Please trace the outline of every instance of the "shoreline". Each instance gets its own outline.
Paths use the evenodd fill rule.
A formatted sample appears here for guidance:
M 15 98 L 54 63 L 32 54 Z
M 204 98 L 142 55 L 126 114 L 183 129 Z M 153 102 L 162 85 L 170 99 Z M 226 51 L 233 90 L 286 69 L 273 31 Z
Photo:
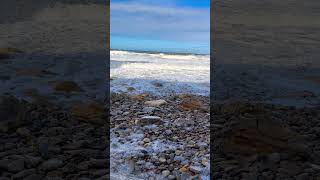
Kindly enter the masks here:
M 208 97 L 189 95 L 182 95 L 161 97 L 142 94 L 130 95 L 113 93 L 111 97 L 111 157 L 114 164 L 111 164 L 112 169 L 115 173 L 126 174 L 134 173 L 136 177 L 144 179 L 148 177 L 159 178 L 180 178 L 184 178 L 201 176 L 205 179 L 209 179 L 209 161 L 210 157 L 209 152 L 209 110 Z M 130 152 L 126 151 L 130 148 Z

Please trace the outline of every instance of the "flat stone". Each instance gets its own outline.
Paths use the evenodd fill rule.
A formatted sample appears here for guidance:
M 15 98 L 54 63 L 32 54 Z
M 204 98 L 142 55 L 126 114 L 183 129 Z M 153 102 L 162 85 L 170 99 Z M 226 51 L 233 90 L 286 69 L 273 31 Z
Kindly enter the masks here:
M 138 125 L 148 125 L 157 124 L 161 123 L 161 118 L 157 116 L 144 116 L 142 117 L 143 118 L 137 119 L 135 123 Z
M 159 99 L 161 100 L 157 100 L 147 101 L 146 100 L 145 105 L 153 107 L 158 107 L 167 103 L 165 100 Z

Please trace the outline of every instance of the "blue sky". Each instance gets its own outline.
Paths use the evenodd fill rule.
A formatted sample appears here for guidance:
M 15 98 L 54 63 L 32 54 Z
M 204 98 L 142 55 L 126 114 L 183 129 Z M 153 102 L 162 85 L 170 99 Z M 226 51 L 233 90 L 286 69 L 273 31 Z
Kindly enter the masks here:
M 111 48 L 116 49 L 154 51 L 175 52 L 194 53 L 209 54 L 209 48 L 210 26 L 209 22 L 210 16 L 210 0 L 134 0 L 111 0 Z

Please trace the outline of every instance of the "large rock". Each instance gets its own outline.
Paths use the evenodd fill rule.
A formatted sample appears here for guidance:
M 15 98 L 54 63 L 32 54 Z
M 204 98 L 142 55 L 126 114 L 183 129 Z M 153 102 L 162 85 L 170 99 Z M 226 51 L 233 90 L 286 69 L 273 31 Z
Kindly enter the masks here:
M 71 110 L 71 113 L 72 117 L 78 120 L 94 124 L 102 125 L 106 123 L 107 123 L 107 113 L 105 108 L 103 104 L 96 102 L 92 101 L 92 102 L 82 104 L 74 106 Z

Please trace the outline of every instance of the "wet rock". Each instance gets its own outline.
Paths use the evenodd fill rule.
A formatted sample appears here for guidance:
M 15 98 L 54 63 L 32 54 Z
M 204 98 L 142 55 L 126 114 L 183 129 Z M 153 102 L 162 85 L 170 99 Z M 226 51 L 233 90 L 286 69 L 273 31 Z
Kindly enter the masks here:
M 28 110 L 25 104 L 24 104 L 20 101 L 14 97 L 10 96 L 3 96 L 1 97 L 0 98 L 0 118 L 1 116 L 0 123 L 0 132 L 7 132 L 7 131 L 12 129 L 16 129 L 28 123 L 28 119 L 27 112 Z
M 106 159 L 95 159 L 91 158 L 89 162 L 90 163 L 90 167 L 99 168 L 104 168 L 108 166 L 109 161 Z
M 41 157 L 26 156 L 25 160 L 25 164 L 27 168 L 32 168 L 36 167 L 43 161 Z
M 189 169 L 191 172 L 197 173 L 201 173 L 202 169 L 200 166 L 190 166 Z
M 51 159 L 42 163 L 40 168 L 45 171 L 51 171 L 56 169 L 62 166 L 63 164 L 63 162 L 61 160 L 57 159 Z
M 170 175 L 170 171 L 169 170 L 165 170 L 163 171 L 162 172 L 162 176 L 166 177 Z
M 17 159 L 19 160 L 14 160 L 9 163 L 7 167 L 9 172 L 14 172 L 14 173 L 22 171 L 25 167 L 25 164 L 23 159 Z
M 46 75 L 52 75 L 56 74 L 49 71 L 35 68 L 23 68 L 21 69 L 17 69 L 16 71 L 16 75 L 21 76 L 27 76 L 38 77 L 42 77 Z
M 144 113 L 151 114 L 155 112 L 156 108 L 154 107 L 144 107 L 143 110 Z
M 43 175 L 37 174 L 34 174 L 30 175 L 23 179 L 26 180 L 30 180 L 43 179 Z
M 160 117 L 156 116 L 144 116 L 141 118 L 136 120 L 135 123 L 138 125 L 145 125 L 160 124 L 162 122 Z
M 21 128 L 18 128 L 16 131 L 17 134 L 22 137 L 27 137 L 31 135 L 31 133 L 29 129 L 25 127 Z
M 54 91 L 61 92 L 69 93 L 74 92 L 79 92 L 83 91 L 77 83 L 73 81 L 53 81 L 55 82 L 50 82 L 50 84 L 51 84 Z
M 296 180 L 309 180 L 310 178 L 308 173 L 304 173 L 299 175 L 296 177 Z
M 30 175 L 36 173 L 36 169 L 29 169 L 21 171 L 13 176 L 11 177 L 14 179 L 21 179 Z

